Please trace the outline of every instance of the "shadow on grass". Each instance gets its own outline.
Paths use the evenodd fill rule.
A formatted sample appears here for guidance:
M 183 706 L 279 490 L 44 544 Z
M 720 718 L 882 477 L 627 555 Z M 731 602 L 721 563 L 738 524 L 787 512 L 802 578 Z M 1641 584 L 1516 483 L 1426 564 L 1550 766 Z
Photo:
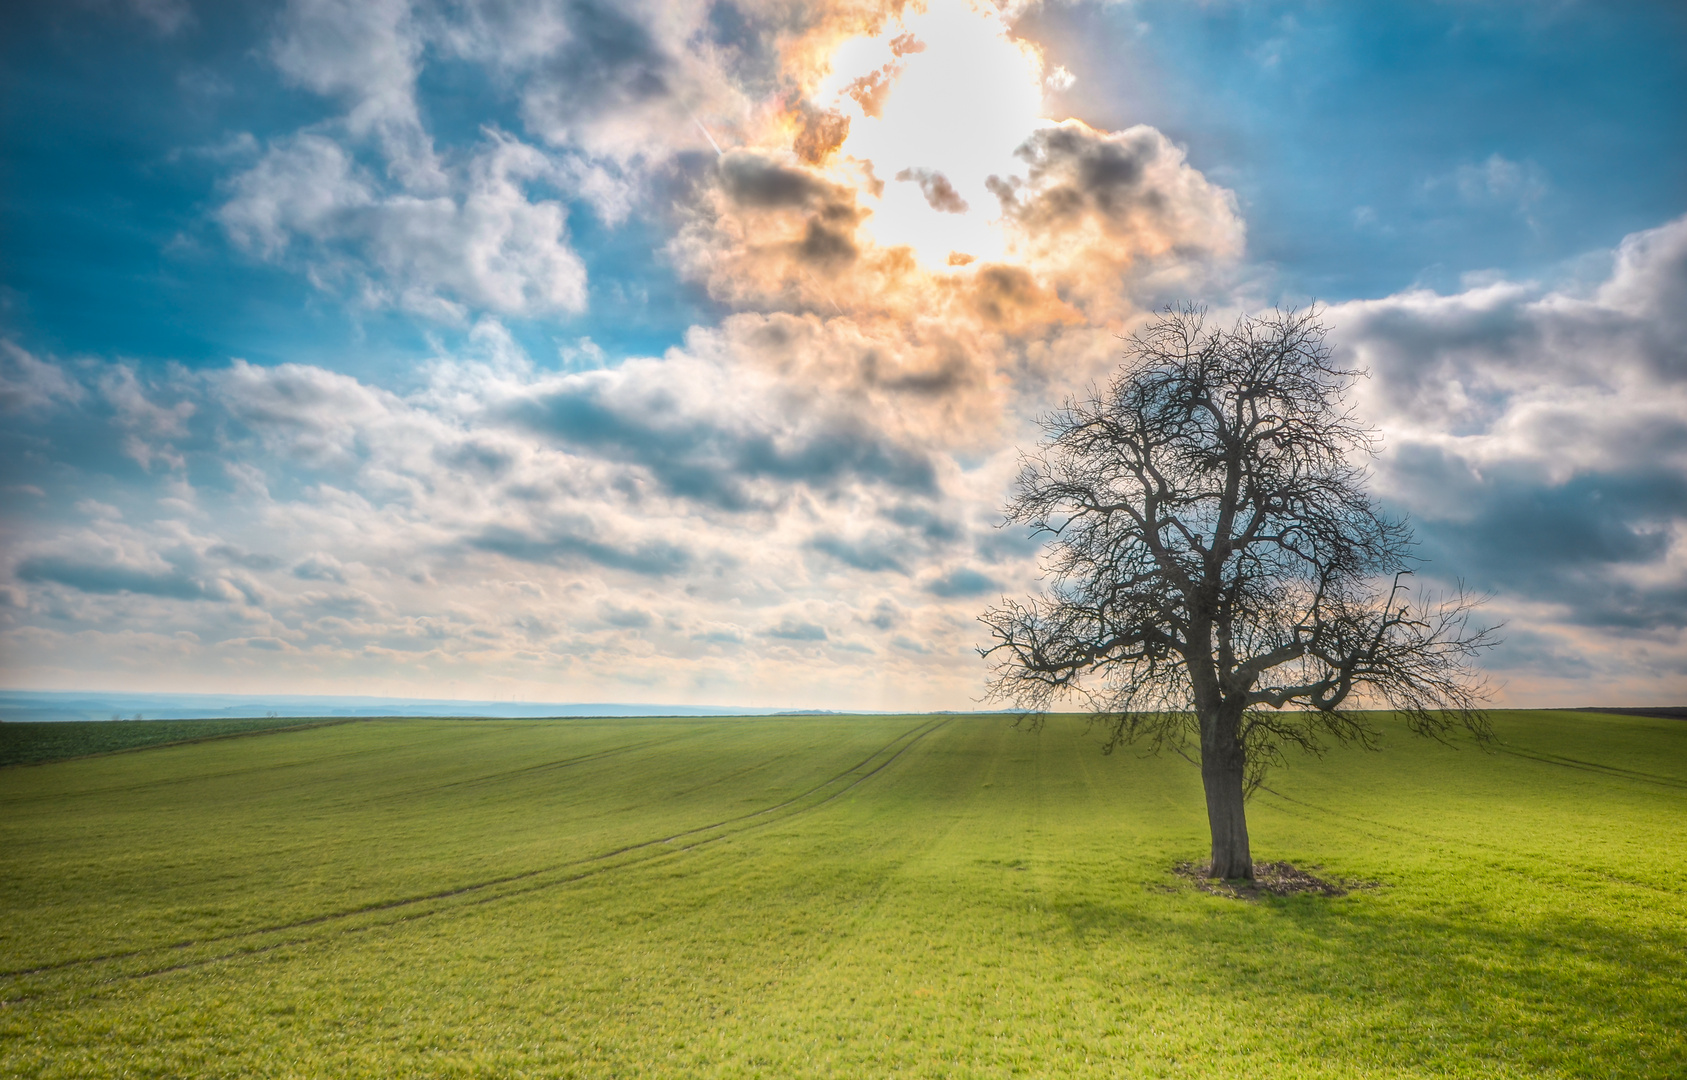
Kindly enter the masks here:
M 1295 1015 L 1318 1017 L 1295 1037 L 1341 1052 L 1355 1027 L 1381 1035 L 1409 1062 L 1436 1056 L 1501 1059 L 1533 1068 L 1610 1075 L 1687 1075 L 1687 984 L 1679 963 L 1687 951 L 1687 926 L 1660 918 L 1653 926 L 1634 926 L 1592 914 L 1542 910 L 1538 903 L 1505 904 L 1496 896 L 1468 896 L 1435 910 L 1416 910 L 1372 896 L 1264 895 L 1247 904 L 1201 896 L 1187 885 L 1170 889 L 1176 898 L 1074 903 L 1061 908 L 1067 930 L 1087 952 L 1161 956 L 1159 964 L 1182 973 L 1176 993 L 1230 1003 L 1245 1001 L 1291 1025 Z M 1148 896 L 1169 890 L 1151 884 Z M 1604 1071 L 1618 1061 L 1628 1070 Z

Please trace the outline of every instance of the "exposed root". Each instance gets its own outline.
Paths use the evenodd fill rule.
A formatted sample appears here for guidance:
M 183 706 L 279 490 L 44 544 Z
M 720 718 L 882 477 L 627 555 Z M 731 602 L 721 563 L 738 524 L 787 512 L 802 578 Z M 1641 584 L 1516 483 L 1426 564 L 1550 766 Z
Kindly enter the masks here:
M 1287 862 L 1254 862 L 1254 880 L 1214 878 L 1210 876 L 1211 863 L 1182 862 L 1173 868 L 1173 872 L 1202 892 L 1235 899 L 1256 900 L 1262 895 L 1287 896 L 1308 893 L 1333 897 L 1346 895 L 1352 890 L 1378 887 L 1381 883 L 1372 881 L 1325 880 L 1307 871 L 1323 869 L 1315 865 L 1304 871 Z

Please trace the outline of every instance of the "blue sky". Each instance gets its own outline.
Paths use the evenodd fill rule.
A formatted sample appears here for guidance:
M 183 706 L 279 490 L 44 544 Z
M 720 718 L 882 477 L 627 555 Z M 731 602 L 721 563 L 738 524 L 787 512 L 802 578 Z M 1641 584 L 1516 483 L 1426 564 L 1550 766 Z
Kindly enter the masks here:
M 1511 628 L 1492 666 L 1511 703 L 1673 702 L 1687 690 L 1687 362 L 1680 342 L 1687 204 L 1687 12 L 1671 3 L 1041 3 L 979 13 L 954 0 L 896 13 L 869 4 L 492 2 L 198 4 L 188 0 L 95 1 L 11 5 L 0 16 L 0 471 L 1 684 L 34 689 L 307 692 L 834 707 L 967 707 L 984 685 L 973 615 L 997 595 L 1036 587 L 1035 548 L 993 526 L 1035 414 L 1117 362 L 1116 336 L 1164 301 L 1195 299 L 1223 312 L 1324 302 L 1338 343 L 1373 370 L 1360 398 L 1387 441 L 1378 492 L 1414 520 L 1436 572 L 1486 589 Z M 1082 145 L 1128 153 L 1146 169 L 1134 217 L 1086 221 L 1058 250 L 989 217 L 985 172 L 1024 169 L 1039 125 L 1073 118 Z M 983 271 L 942 265 L 942 249 L 976 242 L 978 264 L 1023 267 L 1034 291 L 1012 318 L 947 299 L 988 284 Z M 1064 164 L 1045 155 L 1045 180 L 1025 172 L 1025 216 Z M 943 212 L 925 181 L 940 165 L 961 200 Z M 913 270 L 888 256 L 901 243 L 921 253 Z

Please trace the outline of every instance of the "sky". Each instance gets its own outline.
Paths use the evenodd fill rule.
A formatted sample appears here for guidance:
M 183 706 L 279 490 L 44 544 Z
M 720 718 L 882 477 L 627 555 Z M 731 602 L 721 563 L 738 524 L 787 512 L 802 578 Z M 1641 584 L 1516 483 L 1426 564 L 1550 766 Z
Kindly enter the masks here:
M 1215 319 L 1317 303 L 1339 356 L 1367 372 L 1352 400 L 1383 441 L 1371 468 L 1377 498 L 1414 525 L 1426 583 L 1476 589 L 1505 641 L 1484 660 L 1499 705 L 1678 704 L 1687 699 L 1687 46 L 1687 9 L 1678 3 L 1458 0 L 1402 5 L 1327 2 L 614 0 L 20 0 L 0 10 L 0 687 L 23 690 L 292 694 L 851 709 L 978 708 L 986 679 L 980 611 L 1040 588 L 1039 545 L 1000 513 L 1039 416 L 1117 368 L 1126 336 L 1166 304 L 1201 303 Z

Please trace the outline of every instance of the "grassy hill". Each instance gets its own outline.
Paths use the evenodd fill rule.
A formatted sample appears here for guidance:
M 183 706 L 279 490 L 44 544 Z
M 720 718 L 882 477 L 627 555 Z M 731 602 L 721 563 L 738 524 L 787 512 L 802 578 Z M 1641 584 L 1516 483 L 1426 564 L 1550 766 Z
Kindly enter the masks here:
M 1256 858 L 1288 860 L 1364 886 L 1344 895 L 1233 900 L 1201 893 L 1170 868 L 1205 853 L 1199 774 L 1178 758 L 1105 757 L 1079 720 L 1055 718 L 1040 735 L 1015 730 L 1001 717 L 814 717 L 512 721 L 378 720 L 0 770 L 0 1074 L 27 1076 L 1240 1076 L 1687 1076 L 1687 722 L 1572 713 L 1500 713 L 1497 751 L 1423 743 L 1386 722 L 1383 753 L 1340 750 L 1281 770 L 1249 806 Z

